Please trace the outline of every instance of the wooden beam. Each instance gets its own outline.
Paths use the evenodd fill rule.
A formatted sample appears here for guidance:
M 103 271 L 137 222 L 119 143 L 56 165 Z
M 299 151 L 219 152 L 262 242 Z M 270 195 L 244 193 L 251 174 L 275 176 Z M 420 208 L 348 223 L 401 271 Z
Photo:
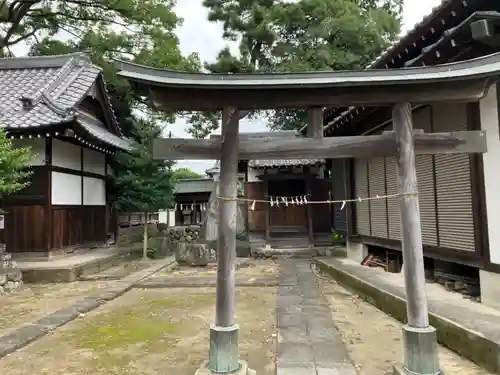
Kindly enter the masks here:
M 265 203 L 265 236 L 266 246 L 269 245 L 270 247 L 270 205 Z M 269 177 L 268 170 L 264 168 L 264 174 L 263 179 L 265 195 L 263 196 L 268 197 L 269 195 Z
M 255 140 L 281 138 L 287 137 L 289 139 L 294 138 L 297 133 L 296 131 L 291 131 L 288 130 L 284 131 L 269 131 L 261 132 L 243 133 L 239 133 L 238 137 L 240 141 L 245 140 Z M 218 140 L 222 139 L 220 134 L 211 134 L 209 138 Z
M 292 89 L 288 88 L 246 89 L 200 89 L 199 87 L 170 89 L 162 87 L 150 87 L 149 96 L 157 109 L 186 111 L 220 110 L 224 105 L 236 106 L 242 110 L 288 108 L 300 108 L 316 106 L 327 106 L 333 103 L 338 106 L 378 106 L 391 105 L 402 100 L 411 102 L 415 104 L 425 104 L 435 102 L 451 101 L 455 102 L 460 101 L 466 102 L 478 100 L 484 97 L 493 81 L 483 78 L 460 81 L 445 81 L 433 83 L 430 89 L 429 83 L 413 82 L 395 85 L 356 86 L 352 85 L 348 87 L 334 88 L 301 87 Z
M 421 328 L 427 328 L 429 325 L 426 293 L 425 292 L 425 276 L 419 203 L 417 195 L 405 195 L 400 197 L 400 205 L 402 236 L 402 247 L 404 262 L 404 272 L 405 288 L 407 299 L 407 307 L 408 323 L 410 327 Z M 394 105 L 393 112 L 393 123 L 396 134 L 397 148 L 398 152 L 396 157 L 398 178 L 398 194 L 418 192 L 415 159 L 414 142 L 413 138 L 415 134 L 412 130 L 412 115 L 410 103 L 403 103 Z
M 248 139 L 239 139 L 239 160 L 287 159 L 324 158 L 368 158 L 386 156 L 394 156 L 396 152 L 396 132 L 387 132 L 379 135 L 344 137 L 322 138 L 284 138 L 252 140 Z M 463 131 L 461 132 L 437 133 L 414 133 L 415 151 L 417 155 L 459 153 L 486 153 L 486 134 L 482 131 Z M 221 159 L 220 139 L 191 139 L 159 138 L 154 141 L 154 158 L 158 160 L 206 160 Z
M 314 139 L 323 139 L 324 132 L 323 131 L 323 112 L 322 107 L 312 107 L 308 109 L 308 116 L 307 137 Z M 314 246 L 313 225 L 313 211 L 312 207 L 309 203 L 306 207 L 307 226 L 309 245 L 310 249 Z M 310 166 L 304 167 L 304 168 L 306 182 L 305 180 L 306 188 L 306 192 L 313 200 L 312 193 L 312 181 L 313 177 Z M 331 207 L 331 204 L 328 205 Z
M 306 204 L 306 212 L 307 226 L 309 245 L 310 249 L 314 246 L 313 231 L 313 212 L 311 204 Z M 312 198 L 312 175 L 310 166 L 304 167 L 305 177 L 306 194 Z
M 322 107 L 312 107 L 308 109 L 308 118 L 307 133 L 307 137 L 312 138 L 323 138 L 323 111 Z
M 236 234 L 237 200 L 220 200 L 219 205 L 219 222 L 218 231 L 217 264 L 216 301 L 215 324 L 220 327 L 229 327 L 234 324 L 235 306 L 235 273 L 236 251 Z M 219 195 L 223 197 L 237 198 L 238 149 L 238 133 L 239 123 L 238 110 L 234 108 L 224 108 L 222 118 L 222 141 L 220 145 L 221 151 Z
M 408 374 L 442 374 L 439 365 L 438 348 L 436 330 L 429 326 L 428 307 L 427 299 L 421 224 L 418 195 L 409 193 L 418 193 L 414 140 L 415 134 L 413 130 L 411 105 L 409 102 L 394 104 L 393 111 L 393 123 L 396 134 L 397 146 L 396 164 L 398 177 L 397 181 L 400 205 L 401 229 L 401 240 L 403 256 L 404 278 L 406 299 L 407 325 L 403 329 L 404 357 L 404 368 Z

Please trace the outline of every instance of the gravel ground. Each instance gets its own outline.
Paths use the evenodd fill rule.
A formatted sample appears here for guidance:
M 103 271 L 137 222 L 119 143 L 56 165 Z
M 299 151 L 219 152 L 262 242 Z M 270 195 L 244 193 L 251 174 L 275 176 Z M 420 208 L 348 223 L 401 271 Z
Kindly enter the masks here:
M 392 373 L 392 365 L 403 361 L 402 324 L 396 320 L 331 280 L 327 279 L 321 279 L 320 284 L 324 294 L 330 305 L 334 322 L 336 326 L 341 333 L 350 355 L 358 370 L 359 375 L 370 375 Z M 477 365 L 444 347 L 439 345 L 439 352 L 441 367 L 446 375 L 485 375 L 492 374 Z

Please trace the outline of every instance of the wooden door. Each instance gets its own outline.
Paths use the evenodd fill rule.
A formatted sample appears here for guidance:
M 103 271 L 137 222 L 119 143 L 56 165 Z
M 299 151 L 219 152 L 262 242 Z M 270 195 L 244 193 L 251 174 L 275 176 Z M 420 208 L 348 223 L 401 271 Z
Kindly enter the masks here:
M 248 232 L 261 232 L 265 231 L 266 216 L 266 204 L 262 203 L 255 203 L 254 210 L 250 209 L 252 204 L 250 201 L 247 205 L 248 221 Z M 259 181 L 253 182 L 245 182 L 245 197 L 248 199 L 265 200 L 265 186 L 263 182 Z
M 307 230 L 307 221 L 306 206 L 293 205 L 289 204 L 288 206 L 282 203 L 278 206 L 274 206 L 270 208 L 270 225 L 273 230 L 279 230 L 280 228 L 284 229 L 289 228 L 294 228 L 298 230 Z

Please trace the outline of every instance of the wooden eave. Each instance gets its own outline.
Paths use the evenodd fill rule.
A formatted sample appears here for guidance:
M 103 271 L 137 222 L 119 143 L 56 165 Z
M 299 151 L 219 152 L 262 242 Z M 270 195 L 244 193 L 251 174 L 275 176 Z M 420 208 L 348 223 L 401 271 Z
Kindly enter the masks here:
M 422 50 L 428 46 L 437 42 L 448 28 L 449 29 L 469 16 L 477 5 L 477 0 L 444 0 L 409 31 L 402 37 L 390 46 L 372 61 L 367 65 L 365 69 L 374 69 L 395 68 L 404 67 L 407 61 L 419 55 Z M 325 121 L 332 120 L 343 113 L 350 108 L 331 105 L 324 108 Z
M 500 24 L 500 13 L 493 11 L 476 11 L 470 14 L 471 8 L 465 13 L 466 8 L 462 8 L 461 14 L 453 13 L 453 22 L 443 22 L 439 27 L 443 32 L 432 32 L 433 38 L 425 38 L 418 42 L 420 48 L 415 48 L 416 42 L 411 43 L 411 38 L 407 36 L 398 42 L 399 48 L 403 48 L 405 52 L 392 60 L 390 64 L 384 65 L 387 67 L 396 63 L 408 67 L 420 65 L 434 65 L 454 62 L 460 60 L 465 60 L 473 49 L 479 52 L 472 56 L 485 55 L 493 51 L 485 52 L 485 45 L 473 40 L 469 27 L 474 21 L 483 20 L 498 25 Z M 353 121 L 359 121 L 361 116 L 372 116 L 373 107 L 369 112 L 365 107 L 335 108 L 331 106 L 324 110 L 325 131 L 330 130 L 331 135 L 338 135 L 332 130 L 333 126 L 338 127 L 342 124 L 350 127 Z M 375 63 L 373 68 L 379 68 L 382 61 Z M 306 130 L 306 124 L 300 131 Z M 373 69 L 370 65 L 367 69 Z
M 403 101 L 407 101 L 418 104 L 439 101 L 462 101 L 477 100 L 483 97 L 500 72 L 500 52 L 475 59 L 454 63 L 425 67 L 355 71 L 263 74 L 213 74 L 177 72 L 152 68 L 124 62 L 119 63 L 119 75 L 133 83 L 138 90 L 149 97 L 155 107 L 162 109 L 189 110 L 217 110 L 229 106 L 246 109 L 297 108 L 331 104 L 350 105 L 380 106 Z

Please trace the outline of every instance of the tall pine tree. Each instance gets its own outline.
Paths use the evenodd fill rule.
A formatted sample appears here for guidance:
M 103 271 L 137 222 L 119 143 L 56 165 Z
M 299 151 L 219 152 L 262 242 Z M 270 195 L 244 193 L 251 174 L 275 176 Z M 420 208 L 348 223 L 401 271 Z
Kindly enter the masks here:
M 209 9 L 209 21 L 223 23 L 224 37 L 228 42 L 237 42 L 239 46 L 239 56 L 233 56 L 227 47 L 220 52 L 216 62 L 205 65 L 209 71 L 222 73 L 227 71 L 232 73 L 257 71 L 272 72 L 288 72 L 362 69 L 395 39 L 399 33 L 403 0 L 299 0 L 292 2 L 285 0 L 204 0 L 203 5 Z M 301 128 L 306 119 L 306 110 L 276 110 L 266 112 L 271 128 L 282 130 L 292 130 Z M 216 114 L 199 113 L 190 119 L 192 136 L 203 137 L 217 128 Z
M 137 125 L 134 129 L 135 137 L 138 141 L 136 148 L 131 152 L 118 154 L 115 164 L 115 172 L 116 176 L 115 183 L 115 205 L 120 212 L 143 212 L 147 219 L 148 213 L 171 207 L 173 200 L 173 178 L 171 170 L 172 165 L 171 161 L 163 161 L 153 160 L 152 140 L 160 135 L 161 129 L 146 120 L 138 120 Z M 147 258 L 148 242 L 148 226 L 145 222 L 143 237 L 143 257 Z

